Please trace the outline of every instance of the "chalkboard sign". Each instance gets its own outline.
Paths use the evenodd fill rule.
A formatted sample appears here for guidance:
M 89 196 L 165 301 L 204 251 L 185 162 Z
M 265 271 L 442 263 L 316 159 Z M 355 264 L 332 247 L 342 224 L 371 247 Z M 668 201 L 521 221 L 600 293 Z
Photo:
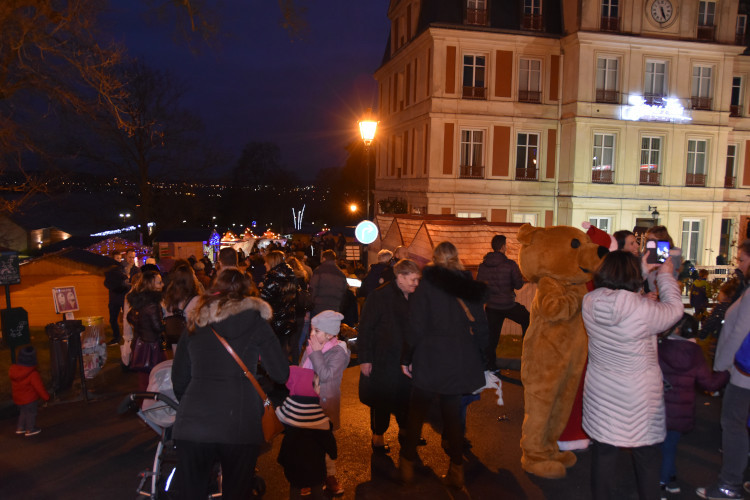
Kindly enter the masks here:
M 2 332 L 5 342 L 11 347 L 13 347 L 30 343 L 30 335 L 28 317 L 27 311 L 23 308 L 19 307 L 0 310 L 0 320 L 2 324 Z
M 18 284 L 21 282 L 20 277 L 18 252 L 0 252 L 0 285 L 9 285 Z

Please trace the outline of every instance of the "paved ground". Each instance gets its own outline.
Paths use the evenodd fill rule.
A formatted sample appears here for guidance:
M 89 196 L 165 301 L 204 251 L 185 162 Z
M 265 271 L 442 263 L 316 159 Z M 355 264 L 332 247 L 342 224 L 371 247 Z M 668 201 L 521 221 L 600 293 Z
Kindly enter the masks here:
M 529 499 L 585 500 L 590 498 L 588 487 L 590 461 L 588 452 L 578 453 L 579 463 L 570 470 L 567 478 L 560 480 L 542 480 L 521 471 L 519 443 L 523 411 L 521 386 L 508 382 L 504 384 L 505 406 L 497 406 L 491 392 L 483 394 L 482 399 L 469 407 L 467 437 L 473 445 L 467 454 L 466 477 L 467 485 L 463 492 L 444 488 L 437 479 L 447 468 L 448 460 L 439 446 L 438 422 L 425 427 L 424 436 L 429 444 L 419 450 L 425 466 L 413 486 L 403 487 L 393 480 L 398 451 L 394 428 L 390 429 L 387 438 L 393 449 L 390 456 L 372 455 L 370 447 L 369 412 L 357 399 L 358 367 L 346 369 L 343 385 L 342 429 L 338 433 L 340 478 L 346 490 L 344 499 Z M 0 419 L 0 499 L 134 499 L 140 471 L 150 465 L 158 437 L 133 414 L 122 416 L 116 415 L 116 408 L 123 395 L 136 386 L 135 374 L 121 372 L 118 365 L 112 359 L 92 384 L 98 399 L 88 402 L 56 403 L 40 410 L 38 424 L 44 431 L 36 437 L 26 438 L 14 435 L 15 420 L 5 403 L 4 418 Z M 696 430 L 681 441 L 678 464 L 679 480 L 684 492 L 671 498 L 697 498 L 693 492 L 696 487 L 714 481 L 720 465 L 719 399 L 699 394 Z M 259 459 L 260 474 L 268 484 L 267 500 L 288 498 L 288 486 L 275 460 L 280 442 L 278 437 L 272 448 Z M 623 472 L 621 499 L 635 498 L 629 464 L 624 457 L 618 470 Z M 504 370 L 502 376 L 518 379 L 518 371 Z

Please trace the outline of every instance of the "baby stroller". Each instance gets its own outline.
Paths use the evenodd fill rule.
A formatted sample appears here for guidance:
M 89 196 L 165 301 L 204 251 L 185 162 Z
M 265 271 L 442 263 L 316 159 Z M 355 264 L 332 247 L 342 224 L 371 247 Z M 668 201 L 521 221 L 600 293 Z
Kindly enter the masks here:
M 172 360 L 167 360 L 155 366 L 150 373 L 148 391 L 132 393 L 126 396 L 118 407 L 118 413 L 123 414 L 143 403 L 137 414 L 144 422 L 160 436 L 155 452 L 152 467 L 143 471 L 139 475 L 140 481 L 136 491 L 139 495 L 151 499 L 167 499 L 178 498 L 175 476 L 177 463 L 177 451 L 172 435 L 172 428 L 178 406 L 172 387 L 171 376 Z M 212 481 L 211 493 L 208 498 L 221 498 L 221 471 L 217 463 Z M 261 498 L 265 494 L 266 486 L 265 481 L 256 474 L 254 478 L 253 498 Z

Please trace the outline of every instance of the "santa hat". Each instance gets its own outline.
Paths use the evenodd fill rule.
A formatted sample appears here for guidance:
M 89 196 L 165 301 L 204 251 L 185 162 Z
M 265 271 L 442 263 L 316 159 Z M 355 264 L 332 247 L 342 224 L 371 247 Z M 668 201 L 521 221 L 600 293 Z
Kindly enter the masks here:
M 609 249 L 609 251 L 614 251 L 618 249 L 618 245 L 616 239 L 611 235 L 600 229 L 588 222 L 584 222 L 580 225 L 586 230 L 586 233 L 590 238 L 592 242 L 598 245 Z

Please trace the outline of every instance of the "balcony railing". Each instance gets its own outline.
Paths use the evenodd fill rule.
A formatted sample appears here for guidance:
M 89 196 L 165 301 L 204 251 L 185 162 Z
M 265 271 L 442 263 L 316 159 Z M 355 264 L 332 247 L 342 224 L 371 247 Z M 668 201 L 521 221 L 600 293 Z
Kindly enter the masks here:
M 521 29 L 539 31 L 543 30 L 543 16 L 534 14 L 524 14 L 522 21 Z
M 486 8 L 481 9 L 467 8 L 466 11 L 466 24 L 479 25 L 483 26 L 488 25 L 488 13 Z
M 688 173 L 686 176 L 686 180 L 685 185 L 692 187 L 705 187 L 706 179 L 706 174 L 692 174 Z
M 461 165 L 459 171 L 459 178 L 478 179 L 484 179 L 484 166 Z
M 702 97 L 692 96 L 691 99 L 691 105 L 692 109 L 699 110 L 711 110 L 712 99 L 708 97 Z
M 612 170 L 592 170 L 592 183 L 600 183 L 611 184 L 613 183 L 614 173 Z
M 620 99 L 619 92 L 615 90 L 608 90 L 596 89 L 596 102 L 603 103 L 608 103 L 619 104 Z
M 665 96 L 659 93 L 645 93 L 644 96 L 645 103 L 649 105 L 655 105 L 660 106 L 664 104 L 664 100 Z
M 724 186 L 726 188 L 735 188 L 736 186 L 736 178 L 733 176 L 727 176 L 725 177 Z
M 483 87 L 479 87 L 463 86 L 463 98 L 470 99 L 486 99 L 486 89 Z
M 746 37 L 745 33 L 736 33 L 735 36 L 735 45 L 745 46 L 746 42 Z
M 640 185 L 660 185 L 660 173 L 651 171 L 640 171 Z
M 535 103 L 541 103 L 541 91 L 519 90 L 519 95 L 518 99 L 520 102 Z
M 715 26 L 710 26 L 698 25 L 697 30 L 697 37 L 696 35 L 697 40 L 708 41 L 714 41 Z
M 733 117 L 741 117 L 741 106 L 737 105 L 730 105 L 730 116 Z
M 602 16 L 600 26 L 601 31 L 618 32 L 619 30 L 619 17 L 606 17 Z
M 516 168 L 516 175 L 514 179 L 524 181 L 537 181 L 537 173 L 538 169 L 534 168 Z

